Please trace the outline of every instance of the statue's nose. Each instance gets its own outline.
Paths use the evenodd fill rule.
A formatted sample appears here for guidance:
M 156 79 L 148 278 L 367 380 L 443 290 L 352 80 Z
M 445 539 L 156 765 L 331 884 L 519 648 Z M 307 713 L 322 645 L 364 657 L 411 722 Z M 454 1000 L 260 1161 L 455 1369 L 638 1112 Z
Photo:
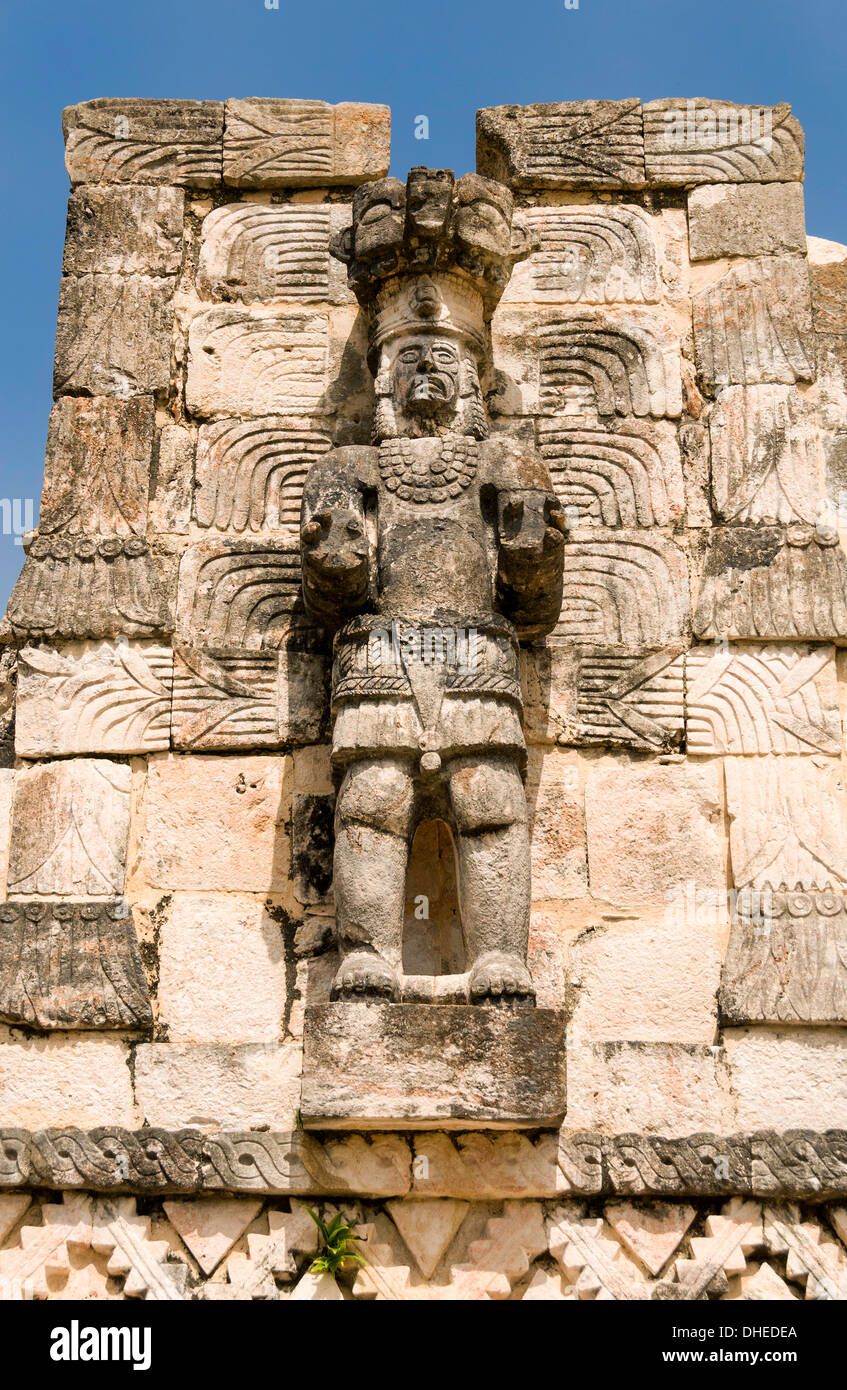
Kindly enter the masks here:
M 430 348 L 424 348 L 420 357 L 417 369 L 427 371 L 431 369 L 433 365 L 433 360 Z

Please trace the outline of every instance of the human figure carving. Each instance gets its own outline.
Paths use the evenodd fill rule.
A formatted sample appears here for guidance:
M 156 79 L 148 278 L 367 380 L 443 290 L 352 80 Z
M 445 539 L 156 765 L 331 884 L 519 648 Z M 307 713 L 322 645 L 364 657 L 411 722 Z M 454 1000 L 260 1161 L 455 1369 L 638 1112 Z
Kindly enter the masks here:
M 369 361 L 376 380 L 375 445 L 337 448 L 312 465 L 304 489 L 301 520 L 303 587 L 307 609 L 334 636 L 332 761 L 338 777 L 334 885 L 341 964 L 332 989 L 334 998 L 400 997 L 405 888 L 412 838 L 420 822 L 440 817 L 450 826 L 456 847 L 460 906 L 471 1002 L 532 1004 L 535 994 L 526 961 L 530 902 L 530 867 L 517 642 L 542 636 L 555 626 L 561 605 L 565 520 L 543 462 L 502 434 L 491 438 L 479 377 L 486 360 L 487 324 L 516 261 L 528 252 L 511 226 L 512 197 L 505 187 L 474 175 L 415 169 L 405 186 L 392 178 L 365 185 L 354 196 L 353 224 L 332 246 L 370 320 Z

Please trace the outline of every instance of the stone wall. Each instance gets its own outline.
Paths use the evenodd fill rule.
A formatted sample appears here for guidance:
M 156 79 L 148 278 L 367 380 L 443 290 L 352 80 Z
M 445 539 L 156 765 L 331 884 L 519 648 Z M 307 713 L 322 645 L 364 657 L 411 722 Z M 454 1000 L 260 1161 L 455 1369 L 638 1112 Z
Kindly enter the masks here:
M 300 592 L 298 520 L 305 471 L 331 445 L 368 443 L 373 405 L 365 320 L 328 245 L 348 223 L 354 186 L 388 172 L 390 116 L 384 107 L 275 100 L 212 103 L 97 100 L 64 113 L 71 184 L 42 509 L 4 624 L 3 689 L 14 689 L 14 738 L 2 743 L 0 867 L 0 1296 L 288 1297 L 312 1259 L 316 1233 L 303 1202 L 345 1212 L 366 1238 L 367 1267 L 345 1281 L 346 1295 L 370 1298 L 847 1298 L 847 1004 L 843 734 L 847 623 L 847 248 L 805 238 L 802 131 L 789 109 L 639 101 L 496 108 L 478 114 L 478 172 L 508 184 L 537 250 L 516 268 L 491 325 L 493 372 L 483 385 L 494 430 L 538 449 L 569 518 L 563 612 L 554 635 L 522 650 L 534 899 L 529 958 L 540 1006 L 567 1011 L 567 1114 L 561 1133 L 305 1134 L 299 1119 L 304 1009 L 328 1001 L 334 970 L 327 638 L 306 615 Z M 457 902 L 450 844 L 436 825 L 418 836 L 409 880 L 407 950 L 411 973 L 436 976 L 455 969 Z

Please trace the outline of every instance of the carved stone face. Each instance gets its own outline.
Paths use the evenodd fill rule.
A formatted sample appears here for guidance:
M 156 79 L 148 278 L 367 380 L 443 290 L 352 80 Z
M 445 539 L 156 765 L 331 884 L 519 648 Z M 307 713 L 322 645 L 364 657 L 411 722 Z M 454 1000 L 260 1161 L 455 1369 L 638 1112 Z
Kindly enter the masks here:
M 449 338 L 429 333 L 405 337 L 398 347 L 394 361 L 392 377 L 392 388 L 395 407 L 403 414 L 430 416 L 456 409 L 459 401 L 461 377 L 461 357 L 459 347 Z

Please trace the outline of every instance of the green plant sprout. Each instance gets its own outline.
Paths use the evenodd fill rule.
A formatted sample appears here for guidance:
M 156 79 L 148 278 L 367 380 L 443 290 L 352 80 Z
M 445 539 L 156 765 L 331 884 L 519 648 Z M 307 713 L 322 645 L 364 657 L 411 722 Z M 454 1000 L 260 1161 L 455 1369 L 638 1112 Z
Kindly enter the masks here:
M 346 1261 L 355 1262 L 364 1266 L 367 1262 L 362 1255 L 351 1248 L 352 1244 L 360 1239 L 352 1234 L 352 1230 L 343 1213 L 337 1213 L 328 1225 L 308 1206 L 306 1210 L 318 1228 L 322 1244 L 320 1252 L 309 1268 L 310 1273 L 327 1273 L 334 1279 Z

